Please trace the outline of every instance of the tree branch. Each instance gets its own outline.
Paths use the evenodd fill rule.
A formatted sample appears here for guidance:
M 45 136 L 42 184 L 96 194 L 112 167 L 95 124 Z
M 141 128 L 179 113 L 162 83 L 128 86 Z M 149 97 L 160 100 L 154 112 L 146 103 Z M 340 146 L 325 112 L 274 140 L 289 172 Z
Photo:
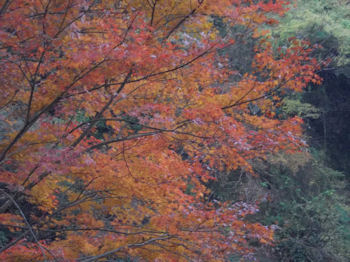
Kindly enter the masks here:
M 195 13 L 200 7 L 204 1 L 205 0 L 200 0 L 198 1 L 199 5 L 195 8 L 188 14 L 182 19 L 171 29 L 163 40 L 164 41 L 165 41 L 178 29 L 181 25 L 182 24 L 190 17 L 195 14 Z
M 32 228 L 23 212 L 21 208 L 18 204 L 5 190 L 1 189 L 0 190 L 1 192 L 7 196 L 16 207 L 20 213 L 24 220 L 27 226 L 29 231 L 33 237 L 35 241 L 39 247 L 43 256 L 46 262 L 47 258 L 44 249 L 40 243 Z
M 171 238 L 171 236 L 165 236 L 167 237 L 152 238 L 148 240 L 143 242 L 125 245 L 118 248 L 104 253 L 96 256 L 93 256 L 85 258 L 78 259 L 77 261 L 82 262 L 89 262 L 96 261 L 101 258 L 103 258 L 107 256 L 112 255 L 124 249 L 130 248 L 141 247 L 158 241 L 167 240 Z
M 113 94 L 111 96 L 109 100 L 101 110 L 101 111 L 97 113 L 93 120 L 95 120 L 95 121 L 101 118 L 104 113 L 109 107 L 113 102 L 113 101 L 120 93 L 123 89 L 127 83 L 128 79 L 130 78 L 132 73 L 132 69 L 130 69 L 124 80 L 121 84 L 118 90 Z M 91 123 L 88 127 L 79 137 L 76 141 L 72 143 L 71 147 L 73 148 L 77 146 L 85 137 L 90 131 L 92 129 L 96 122 L 91 122 Z

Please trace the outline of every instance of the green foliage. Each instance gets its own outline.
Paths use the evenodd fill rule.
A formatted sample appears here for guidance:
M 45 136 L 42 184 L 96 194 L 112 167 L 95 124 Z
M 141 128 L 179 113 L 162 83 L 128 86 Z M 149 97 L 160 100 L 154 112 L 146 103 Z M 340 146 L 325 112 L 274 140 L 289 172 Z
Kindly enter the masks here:
M 324 166 L 323 161 L 310 153 L 300 153 L 292 155 L 286 155 L 282 154 L 272 155 L 267 159 L 255 160 L 253 165 L 258 176 L 254 178 L 247 176 L 241 171 L 232 172 L 228 174 L 216 174 L 217 180 L 210 183 L 209 187 L 213 190 L 212 198 L 227 201 L 242 201 L 253 204 L 260 203 L 260 212 L 247 219 L 252 222 L 258 222 L 268 225 L 276 225 L 275 238 L 275 246 L 270 250 L 258 252 L 257 257 L 260 261 L 295 261 L 299 262 L 318 261 L 333 261 L 346 262 L 350 255 L 348 247 L 350 243 L 350 209 L 346 202 L 344 175 L 340 172 Z
M 289 99 L 287 98 L 283 100 L 283 104 L 282 111 L 288 115 L 297 115 L 304 118 L 318 119 L 320 116 L 320 110 L 311 104 L 307 103 L 304 103 L 297 99 Z
M 256 219 L 265 223 L 278 225 L 276 232 L 276 245 L 274 249 L 274 253 L 280 261 L 346 261 L 350 256 L 348 248 L 350 244 L 350 208 L 346 204 L 345 199 L 342 195 L 344 191 L 343 174 L 335 170 L 325 167 L 321 162 L 309 157 L 305 154 L 298 154 L 293 156 L 281 155 L 272 157 L 267 161 L 257 163 L 256 168 L 260 174 L 263 182 L 269 185 L 272 200 L 264 202 L 261 208 L 261 212 Z
M 279 47 L 290 37 L 295 37 L 308 40 L 315 44 L 319 44 L 323 46 L 323 50 L 319 50 L 317 55 L 322 59 L 330 57 L 334 60 L 336 65 L 341 66 L 348 65 L 350 61 L 350 2 L 346 0 L 297 0 L 296 5 L 291 7 L 290 11 L 286 15 L 277 29 L 274 30 L 273 37 L 279 40 Z

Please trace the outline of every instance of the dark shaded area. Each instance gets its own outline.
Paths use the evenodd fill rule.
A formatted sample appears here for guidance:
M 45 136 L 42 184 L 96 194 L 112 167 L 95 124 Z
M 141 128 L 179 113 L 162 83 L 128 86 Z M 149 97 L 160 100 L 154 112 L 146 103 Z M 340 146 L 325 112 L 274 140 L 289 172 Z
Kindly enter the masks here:
M 344 172 L 349 182 L 350 179 L 350 99 L 350 78 L 344 74 L 337 75 L 334 71 L 324 71 L 320 74 L 324 81 L 321 86 L 310 87 L 308 91 L 304 93 L 303 98 L 304 102 L 310 103 L 320 109 L 321 115 L 319 119 L 305 119 L 307 126 L 307 133 L 309 136 L 309 144 L 319 150 L 323 151 L 325 160 L 328 166 L 340 171 Z

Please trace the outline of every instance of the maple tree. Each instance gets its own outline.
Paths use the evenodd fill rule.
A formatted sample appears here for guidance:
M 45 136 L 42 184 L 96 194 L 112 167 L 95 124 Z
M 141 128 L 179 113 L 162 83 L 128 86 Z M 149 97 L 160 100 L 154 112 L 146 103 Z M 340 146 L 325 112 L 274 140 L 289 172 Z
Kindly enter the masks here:
M 132 257 L 148 261 L 222 261 L 232 253 L 250 254 L 249 240 L 255 239 L 263 244 L 272 243 L 273 230 L 260 224 L 243 221 L 246 215 L 256 212 L 257 207 L 243 203 L 223 203 L 208 200 L 209 189 L 205 185 L 213 176 L 211 170 L 234 170 L 238 168 L 254 175 L 250 161 L 271 151 L 295 151 L 305 144 L 301 138 L 301 120 L 297 118 L 280 120 L 275 116 L 274 109 L 279 106 L 279 93 L 288 90 L 300 91 L 309 81 L 318 82 L 319 78 L 314 73 L 317 63 L 308 57 L 311 49 L 296 39 L 291 39 L 291 47 L 280 51 L 276 56 L 265 31 L 260 30 L 260 25 L 277 23 L 273 16 L 282 15 L 286 10 L 287 1 L 267 1 L 222 0 L 218 1 L 134 0 L 127 1 L 95 0 L 5 0 L 0 4 L 0 44 L 2 91 L 0 95 L 1 124 L 5 127 L 0 145 L 1 225 L 13 236 L 0 249 L 0 259 L 7 261 L 56 260 L 94 261 L 107 258 Z M 229 26 L 242 25 L 252 32 L 257 40 L 252 72 L 243 74 L 238 82 L 230 82 L 230 75 L 239 73 L 229 71 L 227 58 L 216 51 L 235 44 L 229 35 L 221 36 L 212 22 L 218 16 Z M 252 113 L 248 105 L 253 103 L 260 109 L 259 114 Z

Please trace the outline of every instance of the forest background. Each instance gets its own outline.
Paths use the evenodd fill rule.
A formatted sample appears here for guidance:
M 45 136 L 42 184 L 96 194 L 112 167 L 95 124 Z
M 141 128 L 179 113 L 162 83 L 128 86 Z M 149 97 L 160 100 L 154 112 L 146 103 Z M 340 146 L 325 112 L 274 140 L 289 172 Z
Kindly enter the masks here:
M 350 241 L 349 192 L 350 122 L 350 2 L 345 0 L 300 0 L 290 3 L 283 1 L 102 1 L 45 1 L 5 0 L 0 2 L 1 45 L 0 144 L 0 194 L 0 259 L 7 261 L 255 261 L 348 261 Z

